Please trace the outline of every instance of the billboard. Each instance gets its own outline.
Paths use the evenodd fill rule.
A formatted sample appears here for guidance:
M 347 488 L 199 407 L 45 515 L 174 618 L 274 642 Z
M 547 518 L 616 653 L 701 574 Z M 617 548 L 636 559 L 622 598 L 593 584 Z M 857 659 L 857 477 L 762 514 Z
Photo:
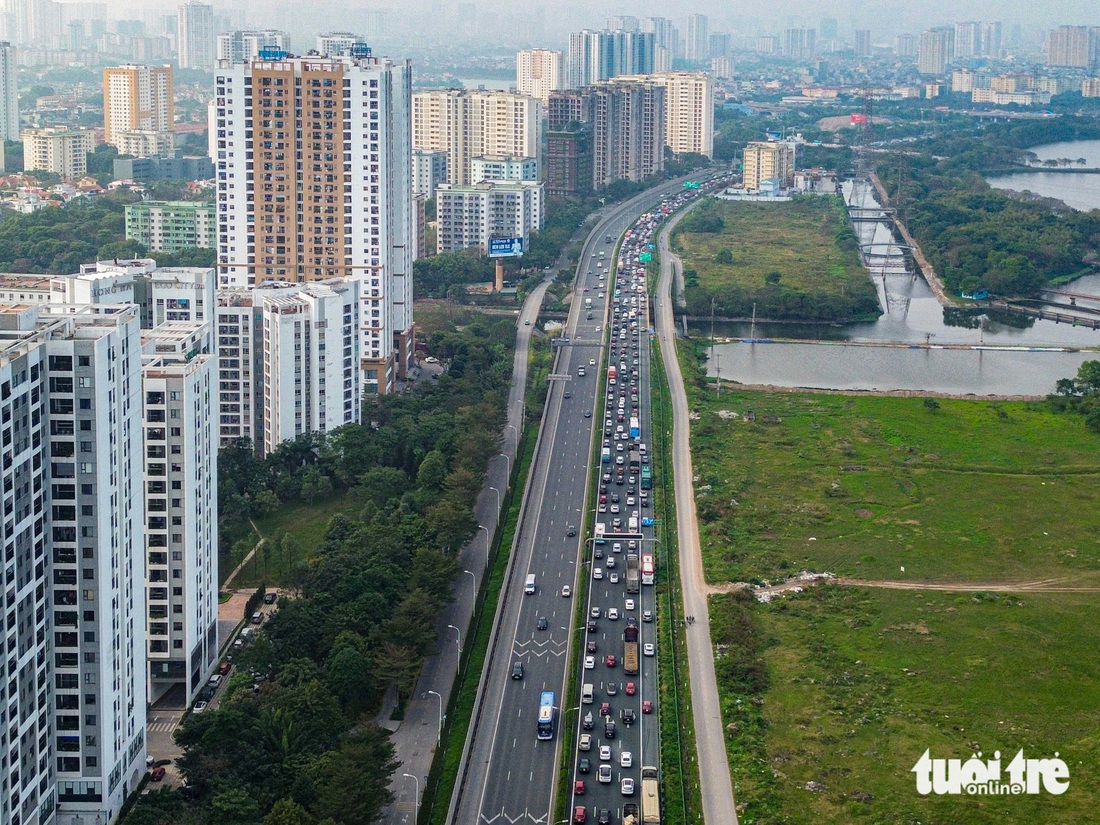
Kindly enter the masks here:
M 524 241 L 522 237 L 513 237 L 509 238 L 490 238 L 488 257 L 493 258 L 522 256 L 524 249 Z

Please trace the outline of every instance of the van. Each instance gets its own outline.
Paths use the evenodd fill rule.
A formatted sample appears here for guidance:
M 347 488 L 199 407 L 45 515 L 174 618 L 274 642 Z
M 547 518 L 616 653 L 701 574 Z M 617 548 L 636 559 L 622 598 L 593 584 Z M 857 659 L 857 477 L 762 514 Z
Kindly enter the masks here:
M 528 595 L 535 594 L 536 590 L 536 578 L 535 574 L 528 574 L 525 581 L 524 593 Z
M 592 704 L 594 700 L 594 685 L 591 683 L 585 683 L 582 687 L 582 695 L 581 700 L 583 704 Z

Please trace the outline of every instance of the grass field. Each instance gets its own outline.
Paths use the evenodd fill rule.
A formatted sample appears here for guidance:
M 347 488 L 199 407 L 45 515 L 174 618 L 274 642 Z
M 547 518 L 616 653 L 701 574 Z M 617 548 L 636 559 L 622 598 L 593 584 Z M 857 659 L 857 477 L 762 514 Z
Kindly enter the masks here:
M 727 654 L 716 661 L 732 771 L 743 825 L 754 823 L 1070 823 L 1095 821 L 1100 799 L 1100 730 L 1095 711 L 1100 704 L 1100 628 L 1091 620 L 1100 605 L 1100 592 L 995 592 L 984 586 L 1051 579 L 1064 586 L 1100 587 L 1100 546 L 1095 537 L 1095 514 L 1100 508 L 1100 465 L 1096 439 L 1077 416 L 1057 415 L 1034 403 L 834 395 L 791 392 L 701 391 L 693 385 L 693 451 L 702 543 L 708 581 L 776 579 L 805 568 L 871 581 L 960 584 L 955 593 L 821 585 L 762 604 L 729 594 L 712 598 L 712 632 Z M 917 795 L 912 767 L 928 747 L 934 757 L 966 759 L 980 749 L 987 759 L 998 749 L 1006 765 L 1020 748 L 1036 759 L 1060 754 L 1070 768 L 1070 788 L 1063 796 L 941 797 Z

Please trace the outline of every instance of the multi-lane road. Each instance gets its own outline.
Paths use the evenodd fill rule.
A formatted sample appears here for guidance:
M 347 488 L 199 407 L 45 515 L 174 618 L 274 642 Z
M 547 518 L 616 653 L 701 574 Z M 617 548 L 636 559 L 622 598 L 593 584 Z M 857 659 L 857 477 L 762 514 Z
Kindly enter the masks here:
M 576 592 L 580 575 L 591 576 L 584 534 L 593 517 L 585 512 L 593 424 L 602 427 L 603 386 L 597 386 L 598 365 L 604 361 L 605 311 L 600 306 L 589 320 L 584 298 L 591 297 L 596 308 L 607 299 L 607 288 L 601 302 L 598 274 L 611 264 L 614 243 L 643 210 L 683 187 L 679 180 L 648 191 L 611 211 L 593 227 L 581 249 L 571 310 L 557 353 L 540 432 L 501 603 L 451 809 L 451 823 L 551 823 L 559 753 L 564 740 L 572 749 L 573 731 L 561 731 L 561 720 L 577 718 L 565 712 L 576 706 L 577 698 L 567 693 L 568 665 L 584 643 L 585 624 L 575 624 L 574 598 L 561 596 L 564 585 Z M 540 693 L 553 690 L 558 704 L 554 739 L 538 740 L 536 732 Z M 602 621 L 606 654 L 624 622 Z M 524 583 L 529 573 L 536 576 L 536 593 L 524 595 Z M 523 663 L 523 679 L 511 679 L 514 663 Z M 601 250 L 605 253 L 604 267 L 595 267 Z M 650 738 L 655 760 L 657 736 Z M 582 365 L 587 375 L 577 375 Z

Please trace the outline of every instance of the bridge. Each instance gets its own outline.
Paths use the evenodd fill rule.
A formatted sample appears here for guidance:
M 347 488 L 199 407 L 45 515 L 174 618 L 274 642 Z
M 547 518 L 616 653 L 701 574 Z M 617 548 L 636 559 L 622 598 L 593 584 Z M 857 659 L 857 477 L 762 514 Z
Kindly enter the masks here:
M 1072 291 L 1057 289 L 1044 289 L 1044 293 L 1067 297 L 1074 301 L 1080 299 L 1092 301 L 1096 302 L 1100 301 L 1100 296 L 1073 292 Z
M 849 206 L 848 211 L 850 218 L 853 223 L 876 223 L 892 221 L 895 214 L 895 210 L 878 207 L 859 207 Z
M 1085 318 L 1079 315 L 1059 312 L 1043 307 L 1026 306 L 1018 303 L 1010 303 L 1002 299 L 987 302 L 986 306 L 1012 313 L 1025 315 L 1044 320 L 1052 320 L 1056 323 L 1063 323 L 1090 328 L 1094 330 L 1100 329 L 1100 317 L 1092 318 Z

